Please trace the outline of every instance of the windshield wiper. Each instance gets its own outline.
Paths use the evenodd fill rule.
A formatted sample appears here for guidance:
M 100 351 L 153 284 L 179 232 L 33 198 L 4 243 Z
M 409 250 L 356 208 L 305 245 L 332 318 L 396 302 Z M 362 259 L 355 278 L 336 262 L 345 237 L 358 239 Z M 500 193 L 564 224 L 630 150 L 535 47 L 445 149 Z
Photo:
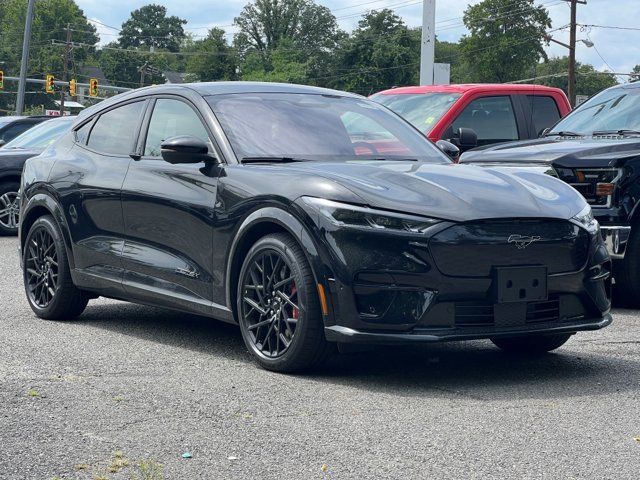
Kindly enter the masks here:
M 282 157 L 274 156 L 257 156 L 253 157 L 244 157 L 241 159 L 241 163 L 289 163 L 309 161 L 309 160 L 301 158 L 294 157 L 280 156 Z
M 556 132 L 549 132 L 544 136 L 546 137 L 550 136 L 571 137 L 579 137 L 583 136 L 582 134 L 570 131 L 560 131 Z
M 616 130 L 611 130 L 595 131 L 591 134 L 594 136 L 617 135 L 621 136 L 632 135 L 640 135 L 640 131 L 635 130 L 631 129 L 620 129 Z

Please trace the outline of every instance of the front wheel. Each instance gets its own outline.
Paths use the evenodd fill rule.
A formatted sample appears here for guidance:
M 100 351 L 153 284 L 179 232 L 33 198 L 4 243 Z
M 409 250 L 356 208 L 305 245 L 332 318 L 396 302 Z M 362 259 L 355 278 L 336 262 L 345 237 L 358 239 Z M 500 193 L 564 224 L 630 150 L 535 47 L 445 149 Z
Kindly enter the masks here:
M 282 372 L 300 371 L 315 366 L 323 360 L 327 351 L 327 343 L 324 335 L 323 322 L 314 277 L 305 255 L 295 240 L 286 234 L 273 234 L 264 237 L 256 242 L 246 256 L 240 272 L 237 294 L 237 306 L 238 318 L 244 342 L 261 366 L 270 370 Z
M 7 236 L 14 236 L 18 234 L 19 214 L 20 209 L 19 200 L 19 184 L 16 182 L 6 182 L 4 183 L 0 183 L 0 235 Z
M 572 334 L 555 334 L 553 335 L 535 335 L 523 337 L 518 337 L 496 338 L 491 340 L 495 345 L 506 352 L 517 354 L 542 354 L 557 349 L 566 343 Z
M 26 294 L 30 306 L 38 317 L 52 320 L 73 319 L 83 313 L 89 298 L 73 284 L 65 247 L 62 235 L 54 219 L 50 216 L 45 216 L 36 220 L 28 232 L 24 246 L 23 259 L 23 275 Z

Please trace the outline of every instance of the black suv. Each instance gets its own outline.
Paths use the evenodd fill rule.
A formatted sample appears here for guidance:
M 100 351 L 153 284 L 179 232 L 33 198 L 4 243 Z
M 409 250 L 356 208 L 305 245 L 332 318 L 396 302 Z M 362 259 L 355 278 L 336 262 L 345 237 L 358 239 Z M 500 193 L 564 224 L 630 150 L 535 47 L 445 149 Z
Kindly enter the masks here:
M 69 133 L 41 155 L 27 161 L 22 178 L 21 254 L 27 299 L 38 317 L 63 320 L 80 315 L 90 298 L 104 296 L 177 309 L 238 323 L 247 347 L 264 367 L 281 371 L 297 370 L 320 362 L 331 343 L 410 343 L 487 337 L 506 350 L 540 352 L 556 349 L 577 331 L 599 329 L 609 324 L 609 258 L 586 200 L 563 182 L 545 175 L 508 175 L 496 170 L 453 164 L 442 152 L 405 121 L 381 105 L 356 95 L 312 87 L 262 83 L 222 83 L 150 87 L 120 95 L 85 113 Z
M 28 117 L 22 116 L 7 116 L 5 117 L 0 117 L 0 147 L 1 147 L 39 123 L 52 119 L 54 117 L 46 116 L 32 116 Z
M 512 142 L 472 150 L 462 155 L 461 163 L 494 166 L 500 164 L 507 167 L 542 171 L 562 179 L 581 193 L 592 207 L 594 215 L 601 225 L 601 232 L 614 262 L 614 274 L 616 282 L 616 292 L 626 304 L 639 306 L 640 300 L 640 211 L 638 207 L 640 200 L 640 82 L 612 87 L 594 96 L 560 121 L 539 139 L 530 141 Z

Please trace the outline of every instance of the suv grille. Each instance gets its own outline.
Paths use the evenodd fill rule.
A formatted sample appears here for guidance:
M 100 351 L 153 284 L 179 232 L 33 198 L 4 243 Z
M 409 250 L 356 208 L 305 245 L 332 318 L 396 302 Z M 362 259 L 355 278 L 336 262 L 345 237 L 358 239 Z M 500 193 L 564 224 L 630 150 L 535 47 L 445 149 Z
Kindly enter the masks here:
M 499 220 L 468 223 L 455 225 L 435 235 L 430 241 L 430 248 L 436 265 L 443 274 L 451 276 L 470 277 L 489 277 L 493 267 L 524 265 L 546 265 L 550 274 L 578 271 L 586 265 L 590 241 L 589 233 L 569 221 L 555 220 Z M 513 243 L 509 243 L 509 238 L 513 235 L 536 238 L 536 240 L 522 248 Z

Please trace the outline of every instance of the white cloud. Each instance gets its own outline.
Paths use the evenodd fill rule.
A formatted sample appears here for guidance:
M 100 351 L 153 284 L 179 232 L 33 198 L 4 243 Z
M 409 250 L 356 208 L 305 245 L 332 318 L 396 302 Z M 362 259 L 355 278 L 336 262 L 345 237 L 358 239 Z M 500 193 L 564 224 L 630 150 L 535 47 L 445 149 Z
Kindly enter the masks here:
M 618 72 L 629 72 L 633 66 L 640 63 L 640 31 L 625 31 L 609 29 L 591 28 L 591 31 L 578 32 L 578 38 L 591 38 L 606 63 L 600 57 L 594 48 L 587 48 L 581 43 L 577 49 L 577 57 L 579 61 L 592 64 L 599 70 L 608 69 L 607 64 Z M 188 20 L 187 29 L 197 35 L 204 35 L 211 26 L 224 26 L 229 33 L 234 30 L 230 25 L 248 0 L 233 0 L 215 1 L 205 0 L 166 0 L 161 3 L 166 6 L 170 15 L 177 15 Z M 378 8 L 391 7 L 412 27 L 421 24 L 422 7 L 419 1 L 403 0 L 315 0 L 335 11 L 342 29 L 352 30 L 357 24 L 360 14 L 367 10 Z M 638 28 L 640 16 L 637 0 L 589 0 L 588 5 L 578 5 L 578 22 L 584 24 L 623 26 Z M 150 0 L 76 0 L 90 18 L 98 19 L 105 24 L 118 27 L 128 18 L 131 11 L 151 2 Z M 481 0 L 437 0 L 436 17 L 436 33 L 441 40 L 455 41 L 466 32 L 462 20 L 463 12 L 471 4 L 477 3 Z M 555 28 L 569 24 L 568 2 L 560 0 L 536 0 L 536 4 L 541 4 L 548 8 Z M 113 40 L 114 30 L 99 29 L 102 44 Z M 567 55 L 566 48 L 553 44 L 548 49 L 549 55 Z M 554 33 L 554 37 L 564 42 L 568 42 L 568 30 Z

